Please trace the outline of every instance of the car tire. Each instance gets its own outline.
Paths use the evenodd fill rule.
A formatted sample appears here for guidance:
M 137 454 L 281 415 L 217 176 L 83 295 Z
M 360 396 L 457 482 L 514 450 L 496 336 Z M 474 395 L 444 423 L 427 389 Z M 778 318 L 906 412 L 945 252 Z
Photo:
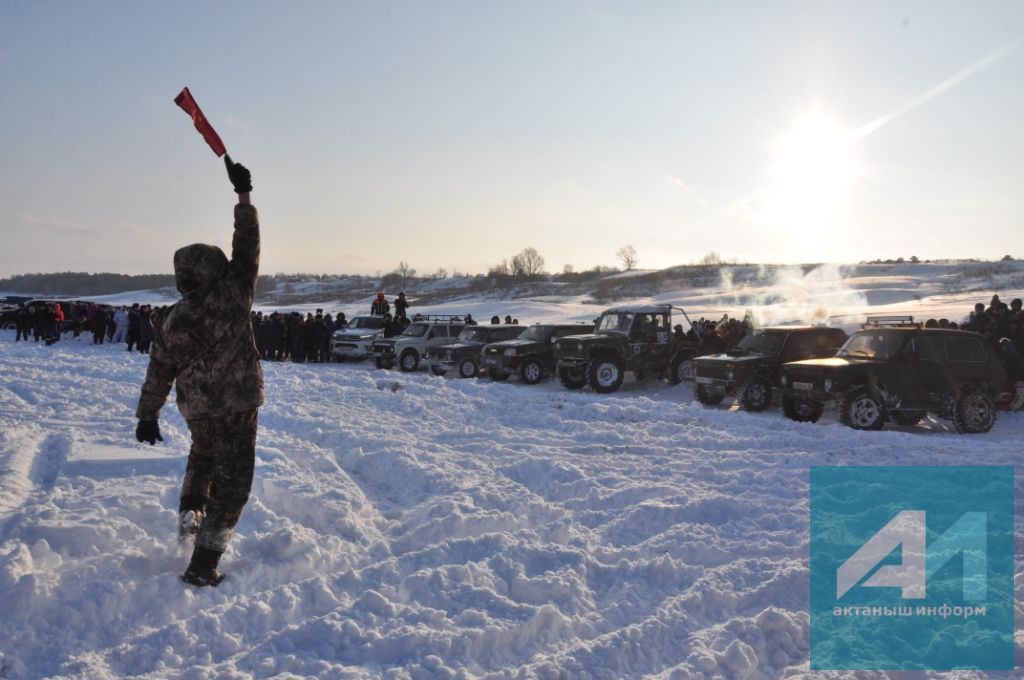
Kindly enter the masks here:
M 740 397 L 740 402 L 744 410 L 752 412 L 764 412 L 771 404 L 773 394 L 772 386 L 769 380 L 763 376 L 753 376 L 746 384 L 742 390 Z
M 978 387 L 965 387 L 959 394 L 954 405 L 952 417 L 956 432 L 973 434 L 988 432 L 993 426 L 996 419 L 996 408 L 994 400 L 988 393 Z
M 887 417 L 883 404 L 871 391 L 867 386 L 861 385 L 847 390 L 840 399 L 838 407 L 839 419 L 845 425 L 854 429 L 863 430 L 878 430 L 882 428 Z
M 419 367 L 420 357 L 418 353 L 415 349 L 406 349 L 401 354 L 399 358 L 399 367 L 404 372 L 410 372 L 414 371 Z
M 438 366 L 433 366 L 433 364 L 430 368 L 433 375 L 438 376 L 443 376 L 447 373 L 446 369 L 442 368 Z
M 375 357 L 374 361 L 375 365 L 378 369 L 389 369 L 393 367 L 393 363 L 391 360 L 381 357 Z
M 493 369 L 488 369 L 488 376 L 494 381 L 506 381 L 510 377 L 510 373 Z
M 521 380 L 524 384 L 533 385 L 538 383 L 544 378 L 544 370 L 542 364 L 536 359 L 527 359 L 519 366 L 519 375 Z
M 582 370 L 563 367 L 558 369 L 559 378 L 562 385 L 568 389 L 580 389 L 587 384 L 587 379 L 586 375 Z
M 479 367 L 474 359 L 464 359 L 458 363 L 458 373 L 460 378 L 471 378 L 477 376 L 479 371 Z
M 0 330 L 16 330 L 16 322 L 12 321 L 7 321 L 0 323 Z
M 695 368 L 692 355 L 682 355 L 675 358 L 672 363 L 669 379 L 670 383 L 674 385 L 678 384 L 684 381 L 691 381 L 695 374 Z
M 709 406 L 719 405 L 725 398 L 725 394 L 721 392 L 713 392 L 708 390 L 705 385 L 697 385 L 695 389 L 695 395 L 700 403 Z
M 809 422 L 814 423 L 818 421 L 823 413 L 823 406 L 813 402 L 794 399 L 790 397 L 783 397 L 782 402 L 782 411 L 787 418 L 796 422 Z
M 925 417 L 926 413 L 923 411 L 894 411 L 891 415 L 893 421 L 900 426 L 915 426 Z
M 603 357 L 591 362 L 588 371 L 588 382 L 594 391 L 600 393 L 610 393 L 618 390 L 622 383 L 624 375 L 624 368 L 621 360 L 615 357 Z

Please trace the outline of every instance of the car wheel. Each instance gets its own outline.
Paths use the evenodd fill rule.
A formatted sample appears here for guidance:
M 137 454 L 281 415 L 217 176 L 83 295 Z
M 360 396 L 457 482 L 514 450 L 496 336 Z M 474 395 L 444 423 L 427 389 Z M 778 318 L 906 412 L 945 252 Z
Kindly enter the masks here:
M 606 357 L 598 359 L 590 364 L 588 375 L 588 382 L 595 391 L 601 393 L 610 393 L 616 391 L 622 385 L 624 370 L 622 363 L 619 359 L 612 357 Z
M 873 395 L 867 386 L 857 386 L 844 393 L 839 404 L 839 418 L 842 423 L 854 429 L 863 430 L 877 430 L 883 427 L 886 417 L 885 410 L 880 400 Z
M 418 368 L 420 360 L 418 352 L 413 349 L 408 349 L 403 351 L 399 359 L 399 365 L 401 370 L 405 372 L 410 372 L 414 371 Z
M 488 369 L 488 374 L 491 379 L 495 381 L 503 381 L 507 380 L 510 376 L 509 372 L 500 371 L 492 369 Z
M 785 416 L 791 420 L 798 422 L 809 422 L 813 423 L 818 421 L 823 413 L 823 409 L 822 405 L 808 401 L 794 399 L 790 397 L 784 397 L 782 401 L 782 409 Z
M 10 321 L 0 323 L 0 330 L 16 330 L 16 322 Z
M 544 376 L 544 370 L 540 362 L 535 359 L 528 359 L 521 364 L 519 371 L 520 378 L 523 383 L 531 385 L 537 384 Z
M 994 400 L 987 392 L 975 387 L 966 387 L 960 393 L 953 408 L 953 421 L 956 431 L 960 433 L 984 433 L 991 429 L 996 419 L 996 409 Z
M 475 377 L 478 373 L 478 367 L 474 359 L 465 359 L 460 362 L 458 366 L 458 370 L 460 378 L 468 378 Z
M 747 383 L 741 394 L 740 400 L 741 404 L 745 410 L 753 412 L 761 412 L 766 410 L 770 406 L 772 399 L 772 386 L 770 382 L 762 376 L 754 376 Z
M 904 426 L 915 426 L 923 419 L 926 414 L 922 411 L 894 411 L 891 415 L 894 422 L 899 425 Z
M 699 402 L 705 405 L 712 406 L 720 404 L 724 399 L 726 395 L 721 392 L 713 392 L 707 389 L 705 385 L 696 385 L 695 394 Z
M 562 385 L 568 389 L 580 389 L 586 385 L 587 379 L 583 370 L 563 367 L 558 369 L 559 378 Z
M 432 373 L 437 376 L 444 376 L 448 372 L 444 368 L 437 366 L 432 365 L 430 368 Z
M 671 384 L 678 384 L 684 381 L 692 381 L 695 376 L 695 367 L 693 357 L 688 355 L 675 358 L 671 368 L 670 379 Z
M 393 363 L 391 360 L 381 357 L 375 357 L 375 364 L 378 369 L 389 369 L 393 367 Z

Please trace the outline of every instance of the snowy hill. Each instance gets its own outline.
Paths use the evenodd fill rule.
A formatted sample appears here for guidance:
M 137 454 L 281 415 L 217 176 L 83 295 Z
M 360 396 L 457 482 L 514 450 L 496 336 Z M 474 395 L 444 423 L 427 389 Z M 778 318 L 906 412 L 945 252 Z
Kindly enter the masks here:
M 0 677 L 645 678 L 808 678 L 808 472 L 811 465 L 1018 465 L 1024 413 L 1002 414 L 991 433 L 961 437 L 931 418 L 921 427 L 859 433 L 833 422 L 798 425 L 773 409 L 761 415 L 700 406 L 689 386 L 630 382 L 614 395 L 567 391 L 551 380 L 535 387 L 374 370 L 370 364 L 265 364 L 268 403 L 261 410 L 254 492 L 223 563 L 229 578 L 217 589 L 195 590 L 177 580 L 188 559 L 174 537 L 178 489 L 188 449 L 188 430 L 172 404 L 162 412 L 163 445 L 135 444 L 133 411 L 148 359 L 111 345 L 17 343 L 3 330 L 0 343 Z M 751 308 L 772 319 L 843 316 L 844 324 L 872 310 L 961 318 L 976 301 L 1024 296 L 1019 266 L 973 276 L 954 266 L 909 265 L 900 267 L 789 269 L 771 276 L 733 272 L 746 283 L 670 290 L 638 298 L 681 305 L 696 314 Z M 468 311 L 481 318 L 508 313 L 523 320 L 592 318 L 603 306 L 582 295 L 573 297 L 462 299 L 413 311 Z M 1018 562 L 1016 589 L 1018 616 L 1024 615 L 1024 579 Z M 1024 497 L 1018 470 L 1015 513 L 1020 520 Z M 812 677 L 891 677 L 866 672 Z M 1024 638 L 1018 633 L 1016 658 L 1024 659 Z M 1013 677 L 962 673 L 958 677 Z

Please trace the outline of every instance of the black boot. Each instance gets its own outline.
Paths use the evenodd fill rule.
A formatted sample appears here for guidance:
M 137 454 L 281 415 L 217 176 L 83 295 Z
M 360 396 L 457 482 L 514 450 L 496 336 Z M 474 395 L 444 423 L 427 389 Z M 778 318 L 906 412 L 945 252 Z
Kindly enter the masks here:
M 222 553 L 197 546 L 194 549 L 190 563 L 181 578 L 185 582 L 198 587 L 211 586 L 217 586 L 224 578 L 224 574 L 216 569 Z

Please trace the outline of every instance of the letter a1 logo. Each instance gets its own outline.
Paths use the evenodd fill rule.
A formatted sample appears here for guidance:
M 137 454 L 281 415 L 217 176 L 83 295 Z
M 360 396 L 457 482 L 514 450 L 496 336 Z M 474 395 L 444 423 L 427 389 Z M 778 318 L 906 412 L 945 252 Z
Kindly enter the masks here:
M 810 670 L 1009 670 L 1013 668 L 1014 470 L 1009 467 L 812 467 L 810 473 Z
M 963 599 L 969 602 L 986 600 L 987 582 L 987 514 L 983 512 L 966 512 L 935 541 L 927 547 L 926 512 L 905 510 L 900 512 L 868 541 L 836 571 L 836 597 L 838 601 L 878 564 L 898 547 L 902 549 L 902 564 L 882 566 L 861 587 L 895 587 L 901 589 L 901 598 L 907 600 L 920 600 L 926 597 L 927 577 L 940 569 L 959 554 L 963 556 Z

